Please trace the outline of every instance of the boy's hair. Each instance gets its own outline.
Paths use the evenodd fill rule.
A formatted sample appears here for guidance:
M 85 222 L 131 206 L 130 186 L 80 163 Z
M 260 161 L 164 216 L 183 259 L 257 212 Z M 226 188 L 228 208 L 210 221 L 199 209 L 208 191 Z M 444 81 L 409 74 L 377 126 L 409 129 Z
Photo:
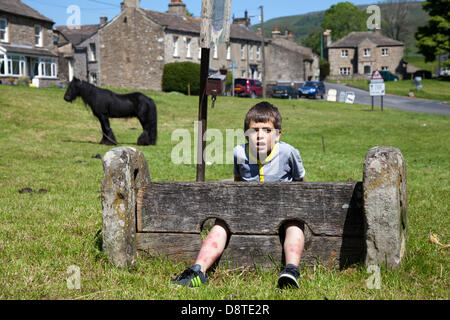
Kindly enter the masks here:
M 276 129 L 281 130 L 282 118 L 278 108 L 268 102 L 264 101 L 253 106 L 247 113 L 244 122 L 244 131 L 248 130 L 251 121 L 258 122 L 272 122 L 275 128 Z

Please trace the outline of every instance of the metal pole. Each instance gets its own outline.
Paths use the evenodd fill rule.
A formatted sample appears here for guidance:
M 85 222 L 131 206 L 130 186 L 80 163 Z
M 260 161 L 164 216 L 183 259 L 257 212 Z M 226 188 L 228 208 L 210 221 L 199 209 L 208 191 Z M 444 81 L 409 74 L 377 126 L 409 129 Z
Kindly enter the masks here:
M 371 96 L 371 99 L 372 111 L 374 111 L 374 96 Z
M 263 87 L 263 98 L 266 98 L 266 91 L 265 72 L 265 51 L 264 32 L 264 24 L 263 11 L 263 7 L 262 5 L 259 7 L 261 11 L 261 28 L 262 38 L 261 42 L 262 58 L 262 71 L 261 75 Z
M 198 143 L 197 145 L 199 149 L 197 154 L 202 157 L 199 160 L 197 157 L 197 169 L 196 182 L 205 182 L 205 170 L 204 153 L 206 142 L 203 138 L 206 130 L 207 122 L 207 111 L 208 97 L 206 94 L 206 89 L 207 81 L 209 73 L 209 68 L 210 48 L 201 48 L 201 62 L 200 85 L 199 104 L 199 108 L 198 121 L 201 126 L 201 130 L 198 131 Z M 201 147 L 201 153 L 199 152 Z

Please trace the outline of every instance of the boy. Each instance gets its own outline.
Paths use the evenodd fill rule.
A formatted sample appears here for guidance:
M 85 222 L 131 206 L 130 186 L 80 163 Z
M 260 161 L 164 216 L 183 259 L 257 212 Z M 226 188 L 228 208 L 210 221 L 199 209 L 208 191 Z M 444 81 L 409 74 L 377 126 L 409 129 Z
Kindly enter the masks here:
M 277 108 L 267 102 L 261 102 L 252 107 L 248 112 L 245 118 L 244 125 L 246 138 L 249 143 L 234 147 L 234 181 L 304 181 L 305 171 L 298 150 L 286 143 L 280 142 L 281 132 L 281 116 Z M 173 281 L 177 284 L 192 287 L 200 286 L 208 281 L 206 272 L 221 255 L 227 242 L 228 236 L 227 228 L 224 222 L 218 219 L 203 243 L 193 267 L 187 269 Z M 285 254 L 286 265 L 280 274 L 278 281 L 278 287 L 283 288 L 290 286 L 299 288 L 298 279 L 300 275 L 298 267 L 304 245 L 304 234 L 298 223 L 292 222 L 285 225 L 285 239 L 283 247 Z

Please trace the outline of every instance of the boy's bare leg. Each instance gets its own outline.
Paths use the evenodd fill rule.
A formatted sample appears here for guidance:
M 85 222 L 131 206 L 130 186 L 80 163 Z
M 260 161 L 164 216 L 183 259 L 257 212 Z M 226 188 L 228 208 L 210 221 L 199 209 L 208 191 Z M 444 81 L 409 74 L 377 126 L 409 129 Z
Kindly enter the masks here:
M 201 266 L 201 270 L 204 274 L 220 256 L 223 252 L 226 245 L 228 235 L 226 227 L 222 222 L 218 220 L 211 230 L 206 238 L 203 243 L 198 256 L 194 264 L 198 264 Z
M 305 240 L 303 231 L 300 228 L 297 223 L 293 222 L 289 223 L 285 226 L 285 235 L 284 248 L 286 264 L 292 264 L 296 266 L 299 266 L 300 261 L 304 246 L 304 242 Z

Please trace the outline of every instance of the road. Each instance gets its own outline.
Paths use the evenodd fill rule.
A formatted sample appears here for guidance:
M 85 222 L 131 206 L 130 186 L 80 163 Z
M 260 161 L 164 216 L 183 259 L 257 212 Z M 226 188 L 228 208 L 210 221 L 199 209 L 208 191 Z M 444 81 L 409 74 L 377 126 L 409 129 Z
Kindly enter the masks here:
M 450 115 L 450 105 L 441 101 L 397 96 L 387 95 L 383 99 L 383 107 L 398 110 L 423 113 L 435 114 Z M 368 91 L 339 84 L 325 82 L 325 86 L 327 91 L 332 88 L 337 90 L 337 95 L 338 99 L 341 91 L 351 91 L 355 93 L 355 103 L 360 104 L 371 105 L 371 98 Z M 380 109 L 381 101 L 381 97 L 375 97 L 375 109 Z

